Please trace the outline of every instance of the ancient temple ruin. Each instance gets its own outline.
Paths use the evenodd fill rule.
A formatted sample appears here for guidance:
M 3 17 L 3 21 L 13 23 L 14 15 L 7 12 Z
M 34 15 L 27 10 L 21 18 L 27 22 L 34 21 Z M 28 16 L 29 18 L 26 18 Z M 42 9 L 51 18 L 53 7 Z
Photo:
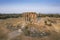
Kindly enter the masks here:
M 22 15 L 25 21 L 34 22 L 38 21 L 37 20 L 37 13 L 35 12 L 25 12 L 27 13 L 23 13 Z

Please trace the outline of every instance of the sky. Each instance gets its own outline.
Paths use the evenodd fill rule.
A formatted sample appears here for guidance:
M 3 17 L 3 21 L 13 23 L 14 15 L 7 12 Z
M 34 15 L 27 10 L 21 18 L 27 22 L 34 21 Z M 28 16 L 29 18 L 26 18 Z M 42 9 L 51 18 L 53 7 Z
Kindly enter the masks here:
M 32 12 L 45 13 L 60 13 L 60 0 L 0 0 L 0 13 L 17 13 L 28 12 Z

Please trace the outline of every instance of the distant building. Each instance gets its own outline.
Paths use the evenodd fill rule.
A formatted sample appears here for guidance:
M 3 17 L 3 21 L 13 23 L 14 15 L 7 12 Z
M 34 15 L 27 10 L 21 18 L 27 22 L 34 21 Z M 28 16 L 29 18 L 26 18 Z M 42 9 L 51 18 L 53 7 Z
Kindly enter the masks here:
M 22 13 L 24 14 L 22 15 L 25 21 L 28 21 L 33 22 L 37 20 L 37 16 L 36 12 L 24 12 L 26 13 Z

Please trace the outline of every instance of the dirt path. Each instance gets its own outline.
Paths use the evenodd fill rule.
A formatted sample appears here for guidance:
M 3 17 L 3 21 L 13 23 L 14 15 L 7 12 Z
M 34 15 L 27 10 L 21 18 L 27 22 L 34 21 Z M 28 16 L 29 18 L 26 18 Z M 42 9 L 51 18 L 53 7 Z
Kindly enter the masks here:
M 12 39 L 22 34 L 22 30 L 20 29 L 17 30 L 10 33 L 8 33 L 8 40 Z

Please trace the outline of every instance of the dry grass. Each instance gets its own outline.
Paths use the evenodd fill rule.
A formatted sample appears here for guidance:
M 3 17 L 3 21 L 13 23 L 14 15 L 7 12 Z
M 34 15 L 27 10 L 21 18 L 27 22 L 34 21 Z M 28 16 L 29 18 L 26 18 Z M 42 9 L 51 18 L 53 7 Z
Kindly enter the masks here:
M 25 30 L 23 34 L 18 36 L 18 37 L 11 39 L 12 40 L 60 40 L 60 20 L 59 22 L 60 18 L 59 19 L 57 18 L 50 18 L 50 20 L 49 20 L 46 18 L 42 18 L 39 22 L 38 24 L 29 24 L 29 26 L 27 22 L 27 26 L 26 24 L 25 28 L 26 26 L 30 28 L 31 27 L 33 27 L 38 28 L 36 29 L 40 31 L 38 32 L 44 31 L 45 33 L 45 31 L 50 33 L 50 35 L 45 37 L 33 37 L 29 36 L 29 32 L 28 31 L 29 29 L 26 30 L 24 29 Z M 18 25 L 20 28 L 23 22 L 24 24 L 24 20 L 23 20 L 20 18 L 11 18 L 7 19 L 4 19 L 0 21 L 0 40 L 7 40 L 8 38 L 7 34 L 10 32 L 11 32 L 11 30 L 5 27 L 9 27 L 10 24 L 10 28 L 11 27 L 15 28 L 16 27 L 17 29 Z M 25 34 L 26 32 L 28 35 L 27 37 Z M 56 20 L 55 21 L 57 22 L 50 22 L 52 21 Z M 45 21 L 46 21 L 46 22 L 45 23 Z M 11 28 L 11 29 L 12 29 L 13 28 Z

